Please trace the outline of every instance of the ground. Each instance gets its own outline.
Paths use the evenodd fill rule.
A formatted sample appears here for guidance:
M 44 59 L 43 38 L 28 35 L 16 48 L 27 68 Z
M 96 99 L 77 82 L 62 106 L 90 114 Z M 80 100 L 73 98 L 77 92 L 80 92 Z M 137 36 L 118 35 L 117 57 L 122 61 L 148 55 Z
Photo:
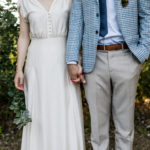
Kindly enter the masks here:
M 15 125 L 13 123 L 13 118 L 14 116 L 11 111 L 9 111 L 8 107 L 8 103 L 7 105 L 2 104 L 4 105 L 0 104 L 0 150 L 20 150 L 21 136 L 21 131 L 17 129 Z M 134 146 L 134 150 L 150 150 L 150 100 L 145 100 L 145 103 L 141 103 L 137 102 L 136 104 L 135 117 L 135 135 Z M 84 105 L 84 114 L 85 126 L 86 146 L 86 150 L 92 150 L 90 142 L 90 120 L 88 108 L 87 103 L 84 102 L 83 107 Z M 114 128 L 113 123 L 111 120 L 110 145 L 110 150 L 114 150 Z M 3 111 L 3 110 L 7 110 L 8 111 Z

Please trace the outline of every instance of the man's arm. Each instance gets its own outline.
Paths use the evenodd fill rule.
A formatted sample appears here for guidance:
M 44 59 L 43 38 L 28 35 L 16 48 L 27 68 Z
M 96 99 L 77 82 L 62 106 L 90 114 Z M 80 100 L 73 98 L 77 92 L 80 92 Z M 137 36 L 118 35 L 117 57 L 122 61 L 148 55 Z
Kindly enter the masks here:
M 83 15 L 82 0 L 74 0 L 72 6 L 71 15 L 70 13 L 69 30 L 67 43 L 66 60 L 66 61 L 68 65 L 68 70 L 71 80 L 75 83 L 81 82 L 85 83 L 85 80 L 83 75 L 82 74 L 82 67 L 78 64 L 79 60 L 79 53 L 82 41 L 83 33 Z
M 71 9 L 69 25 L 69 30 L 67 44 L 66 59 L 67 65 L 70 62 L 78 62 L 79 56 L 79 51 L 81 46 L 83 34 L 83 13 L 82 4 L 82 0 L 73 0 L 72 9 Z
M 144 51 L 145 53 L 145 57 L 143 57 L 141 61 L 143 62 L 148 59 L 150 52 L 150 0 L 138 0 L 139 21 L 139 31 L 140 37 L 139 44 L 138 48 Z

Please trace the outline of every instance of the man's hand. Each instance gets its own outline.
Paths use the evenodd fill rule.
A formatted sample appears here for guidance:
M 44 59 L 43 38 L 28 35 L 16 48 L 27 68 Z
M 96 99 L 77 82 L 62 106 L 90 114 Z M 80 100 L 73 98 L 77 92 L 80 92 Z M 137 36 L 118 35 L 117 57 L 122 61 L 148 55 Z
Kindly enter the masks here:
M 82 67 L 80 65 L 74 64 L 68 64 L 68 70 L 70 77 L 72 81 L 72 82 L 77 83 L 81 82 L 80 81 L 84 83 L 86 82 L 83 75 L 82 74 Z
M 78 72 L 78 76 L 80 77 L 80 81 L 84 84 L 86 83 L 86 81 L 82 72 L 82 66 L 78 64 L 79 71 Z

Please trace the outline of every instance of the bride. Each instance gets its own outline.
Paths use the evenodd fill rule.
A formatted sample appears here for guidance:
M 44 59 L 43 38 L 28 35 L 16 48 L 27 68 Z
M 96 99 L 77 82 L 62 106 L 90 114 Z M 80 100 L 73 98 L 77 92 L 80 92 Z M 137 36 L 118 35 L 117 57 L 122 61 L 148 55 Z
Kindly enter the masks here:
M 69 14 L 73 0 L 18 0 L 18 6 L 20 17 L 20 34 L 18 42 L 18 56 L 16 74 L 14 81 L 17 89 L 24 91 L 26 105 L 32 119 L 32 122 L 27 124 L 23 129 L 22 142 L 21 150 L 85 150 L 84 142 L 83 123 L 81 102 L 79 85 L 74 85 L 70 80 L 65 62 L 66 38 L 67 40 L 68 26 Z M 24 62 L 26 57 L 26 53 L 27 55 L 24 72 L 23 71 Z

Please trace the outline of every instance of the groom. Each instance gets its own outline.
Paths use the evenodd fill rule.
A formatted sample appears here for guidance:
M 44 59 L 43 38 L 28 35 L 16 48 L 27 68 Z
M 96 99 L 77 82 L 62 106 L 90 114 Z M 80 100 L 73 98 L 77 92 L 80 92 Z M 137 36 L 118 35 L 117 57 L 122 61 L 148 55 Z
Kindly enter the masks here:
M 72 81 L 76 83 L 81 81 L 85 83 L 84 76 L 85 76 L 86 81 L 85 88 L 86 95 L 90 110 L 92 131 L 91 137 L 92 145 L 94 150 L 109 150 L 109 124 L 110 114 L 112 113 L 116 131 L 115 133 L 116 139 L 116 150 L 133 150 L 134 126 L 134 110 L 136 91 L 139 76 L 141 69 L 141 64 L 145 62 L 148 58 L 150 53 L 150 0 L 73 0 L 72 11 L 71 9 L 69 32 L 67 46 L 66 60 L 68 65 L 68 70 Z M 80 46 L 83 45 L 82 59 L 83 63 L 83 75 L 78 64 Z

